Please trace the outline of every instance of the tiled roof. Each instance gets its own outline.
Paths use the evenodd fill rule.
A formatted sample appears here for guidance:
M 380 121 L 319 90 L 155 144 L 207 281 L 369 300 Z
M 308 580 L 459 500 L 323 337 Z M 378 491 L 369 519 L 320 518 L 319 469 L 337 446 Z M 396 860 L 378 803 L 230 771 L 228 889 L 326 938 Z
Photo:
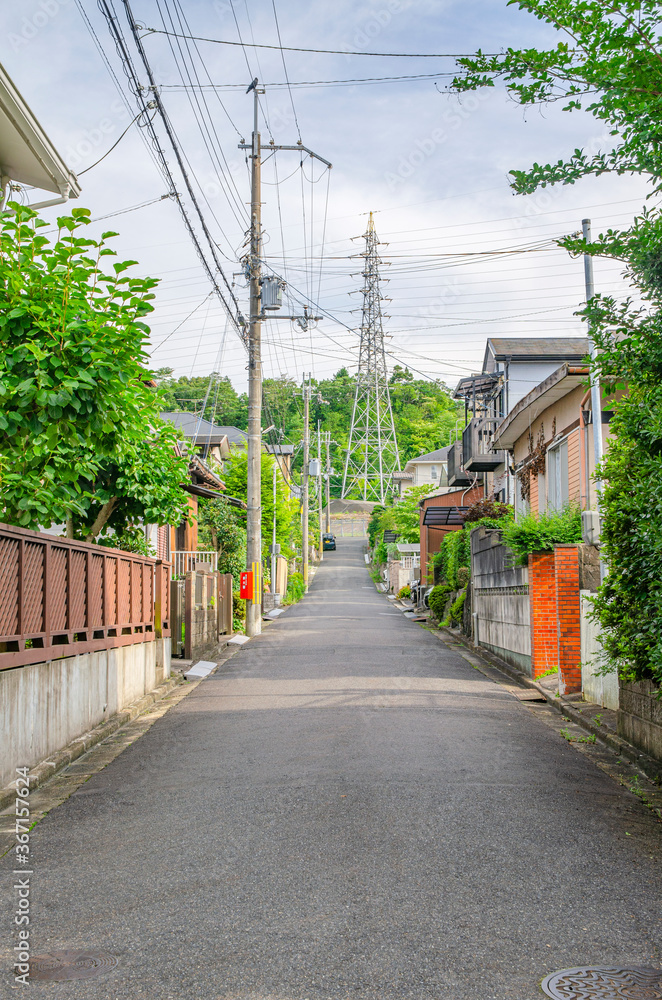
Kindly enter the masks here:
M 229 444 L 245 446 L 247 437 L 245 432 L 233 426 L 226 426 L 216 425 L 206 420 L 199 418 L 195 413 L 181 411 L 179 412 L 164 412 L 160 414 L 161 418 L 174 424 L 189 439 L 195 439 L 201 443 L 207 443 L 211 445 L 219 444 L 223 437 L 227 437 Z

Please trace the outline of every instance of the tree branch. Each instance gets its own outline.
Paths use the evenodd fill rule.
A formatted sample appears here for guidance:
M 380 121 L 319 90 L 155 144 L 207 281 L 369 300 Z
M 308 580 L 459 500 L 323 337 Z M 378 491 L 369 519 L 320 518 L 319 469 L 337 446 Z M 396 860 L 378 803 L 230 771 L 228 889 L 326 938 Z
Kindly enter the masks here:
M 112 497 L 107 503 L 103 505 L 86 538 L 86 542 L 94 542 L 96 538 L 108 521 L 113 511 L 117 505 L 118 501 L 118 497 Z

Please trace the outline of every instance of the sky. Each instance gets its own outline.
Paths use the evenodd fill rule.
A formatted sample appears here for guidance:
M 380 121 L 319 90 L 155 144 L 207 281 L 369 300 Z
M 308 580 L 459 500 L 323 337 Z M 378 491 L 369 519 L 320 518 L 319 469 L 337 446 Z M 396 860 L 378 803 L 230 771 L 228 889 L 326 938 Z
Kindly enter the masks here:
M 584 300 L 584 265 L 553 244 L 554 239 L 581 228 L 581 219 L 591 217 L 594 232 L 628 225 L 651 190 L 641 178 L 605 176 L 520 197 L 510 191 L 508 171 L 563 158 L 576 148 L 605 149 L 604 126 L 585 113 L 564 114 L 559 106 L 524 110 L 499 87 L 460 97 L 443 92 L 456 67 L 453 55 L 556 42 L 551 27 L 501 0 L 335 0 L 130 0 L 157 85 L 227 277 L 245 314 L 249 308 L 241 259 L 249 222 L 250 178 L 241 140 L 251 140 L 252 98 L 245 89 L 255 76 L 265 85 L 259 124 L 263 143 L 307 146 L 333 166 L 289 150 L 264 155 L 262 200 L 265 265 L 287 282 L 283 315 L 264 324 L 263 349 L 264 377 L 327 377 L 343 366 L 356 371 L 361 313 L 361 240 L 371 211 L 381 240 L 387 362 L 454 386 L 463 375 L 480 370 L 487 337 L 582 336 L 583 324 L 574 314 Z M 69 166 L 81 175 L 82 196 L 70 205 L 91 209 L 94 235 L 110 228 L 121 234 L 110 242 L 121 258 L 136 260 L 135 273 L 160 278 L 151 326 L 151 365 L 185 375 L 226 374 L 240 392 L 246 388 L 246 352 L 210 285 L 160 170 L 143 128 L 130 122 L 139 111 L 105 21 L 94 0 L 12 0 L 0 10 L 0 60 Z M 617 264 L 597 260 L 595 290 L 624 296 L 629 292 Z M 130 34 L 123 1 L 113 0 L 142 87 L 149 84 Z M 300 314 L 306 301 L 325 318 L 306 331 L 285 317 Z M 162 123 L 154 122 L 180 192 L 186 192 Z M 164 28 L 213 40 L 192 42 L 153 31 Z M 338 50 L 339 55 L 278 50 L 279 36 L 283 47 Z M 44 210 L 49 222 L 64 210 Z M 408 79 L 348 83 L 382 77 Z M 128 127 L 117 147 L 98 162 Z M 251 41 L 275 49 L 250 48 Z

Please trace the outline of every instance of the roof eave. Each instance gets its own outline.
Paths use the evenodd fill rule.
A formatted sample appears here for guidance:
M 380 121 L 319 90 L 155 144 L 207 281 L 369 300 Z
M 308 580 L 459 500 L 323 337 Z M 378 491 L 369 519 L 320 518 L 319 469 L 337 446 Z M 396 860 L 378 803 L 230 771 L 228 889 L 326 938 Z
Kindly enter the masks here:
M 531 420 L 527 412 L 536 402 L 542 404 L 537 413 L 536 417 L 551 405 L 572 391 L 579 385 L 583 384 L 590 372 L 588 367 L 564 363 L 524 397 L 516 405 L 496 429 L 492 441 L 492 449 L 497 450 L 512 450 L 516 442 L 529 427 Z

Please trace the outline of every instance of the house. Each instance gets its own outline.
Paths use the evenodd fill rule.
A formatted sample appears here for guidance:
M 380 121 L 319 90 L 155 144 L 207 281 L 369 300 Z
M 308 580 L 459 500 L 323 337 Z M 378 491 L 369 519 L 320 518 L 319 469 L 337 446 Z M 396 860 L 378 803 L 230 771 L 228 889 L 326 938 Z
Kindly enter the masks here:
M 405 465 L 403 470 L 398 470 L 393 473 L 392 480 L 400 498 L 412 487 L 426 485 L 435 485 L 441 490 L 448 488 L 447 464 L 450 447 L 445 447 L 409 460 Z
M 472 535 L 472 575 L 475 627 L 474 640 L 535 678 L 558 668 L 560 693 L 582 693 L 586 699 L 612 709 L 618 709 L 618 682 L 615 674 L 602 675 L 599 671 L 602 654 L 595 627 L 590 615 L 590 596 L 600 584 L 600 561 L 592 530 L 597 513 L 585 517 L 584 543 L 557 544 L 553 550 L 530 553 L 527 566 L 515 567 L 497 532 L 482 528 Z M 594 476 L 593 419 L 588 365 L 563 363 L 520 399 L 494 430 L 491 445 L 506 452 L 513 466 L 516 516 L 553 511 L 575 504 L 587 512 L 598 510 Z M 605 408 L 601 412 L 602 436 L 607 444 L 612 411 Z
M 538 385 L 521 398 L 495 430 L 492 441 L 494 448 L 503 449 L 511 455 L 515 477 L 514 502 L 517 513 L 559 510 L 574 502 L 585 510 L 595 510 L 598 506 L 593 478 L 594 470 L 593 420 L 588 366 L 565 363 L 559 366 Z M 608 438 L 612 410 L 604 408 L 601 413 L 603 441 Z
M 0 166 L 1 188 L 0 209 L 4 208 L 7 200 L 12 200 L 12 191 L 16 191 L 16 185 L 25 185 L 55 196 L 28 204 L 36 210 L 64 203 L 70 198 L 77 198 L 81 192 L 77 177 L 66 165 L 8 75 L 0 64 Z
M 272 455 L 276 458 L 277 464 L 281 471 L 283 476 L 287 481 L 291 481 L 291 470 L 292 460 L 295 448 L 294 444 L 267 444 L 264 446 L 267 453 Z
M 246 448 L 247 434 L 238 428 L 231 426 L 220 426 L 206 420 L 193 413 L 185 411 L 179 412 L 164 412 L 160 414 L 161 418 L 173 424 L 187 441 L 191 449 L 206 460 L 213 459 L 220 465 L 231 456 L 231 448 Z
M 482 372 L 461 379 L 453 395 L 465 403 L 465 427 L 461 442 L 456 442 L 449 456 L 449 486 L 458 486 L 477 483 L 485 477 L 485 495 L 493 495 L 503 502 L 513 502 L 513 485 L 508 466 L 505 449 L 496 447 L 492 441 L 497 425 L 531 392 L 563 364 L 582 366 L 588 354 L 588 340 L 584 338 L 487 338 Z

